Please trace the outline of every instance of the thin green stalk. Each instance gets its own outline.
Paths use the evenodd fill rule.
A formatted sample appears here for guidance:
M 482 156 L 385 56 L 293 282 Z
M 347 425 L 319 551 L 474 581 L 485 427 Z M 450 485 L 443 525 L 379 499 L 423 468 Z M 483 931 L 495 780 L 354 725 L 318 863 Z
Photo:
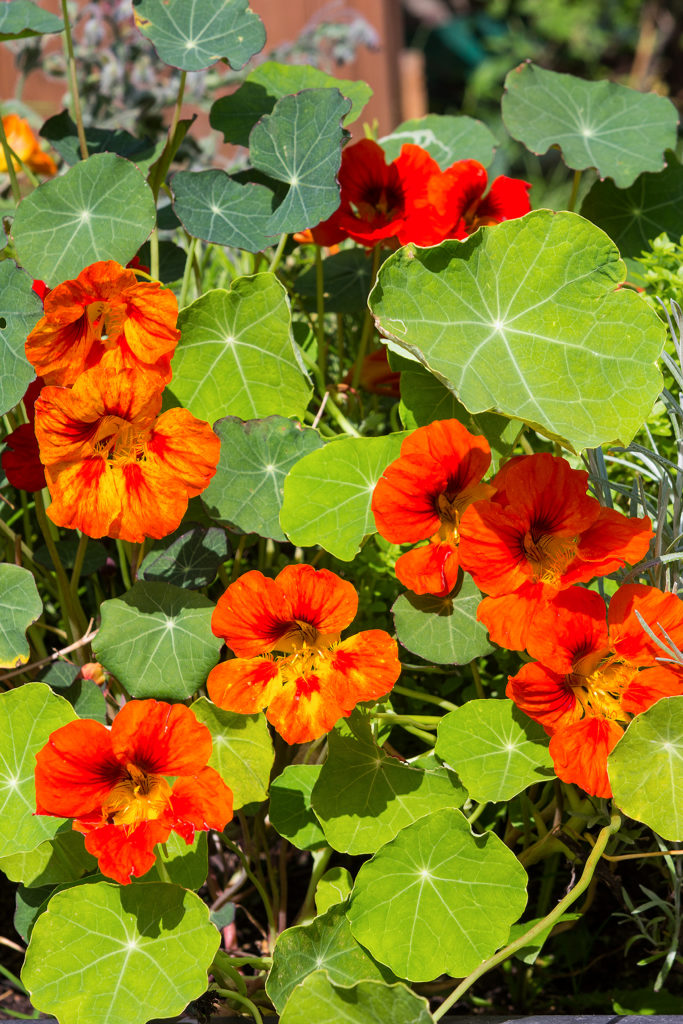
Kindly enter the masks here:
M 270 273 L 275 273 L 275 271 L 279 265 L 283 254 L 288 235 L 287 233 L 283 233 L 279 241 L 276 249 L 268 269 Z
M 60 558 L 50 528 L 50 523 L 47 517 L 42 492 L 38 491 L 35 494 L 35 509 L 39 525 L 54 567 L 59 591 L 60 601 L 64 615 L 67 635 L 70 642 L 74 642 L 87 631 L 87 621 L 77 598 L 73 597 L 70 586 L 70 582 Z
M 158 227 L 155 226 L 150 236 L 149 242 L 150 246 L 150 276 L 154 281 L 158 281 L 159 277 L 159 242 Z
M 67 59 L 72 109 L 77 128 L 81 156 L 82 160 L 87 160 L 89 155 L 87 145 L 80 102 L 77 85 L 77 76 L 72 37 L 67 4 L 67 0 L 61 0 L 61 4 L 64 23 L 64 36 Z
M 173 139 L 176 130 L 180 119 L 181 109 L 184 97 L 184 93 L 186 84 L 187 72 L 182 69 L 179 81 L 178 93 L 175 105 L 171 124 L 168 135 L 169 139 Z
M 370 310 L 366 306 L 360 341 L 353 372 L 352 383 L 352 389 L 356 391 L 360 379 L 363 363 L 374 326 L 374 319 Z M 373 262 L 372 266 L 370 291 L 374 285 L 377 275 L 380 263 L 380 257 L 381 253 L 380 244 L 377 244 L 373 251 Z
M 78 588 L 86 551 L 89 539 L 87 535 L 81 533 L 74 562 L 70 583 L 70 588 L 75 601 L 78 597 Z
M 229 583 L 235 582 L 239 574 L 245 547 L 247 538 L 247 534 L 243 534 L 240 538 L 238 545 L 235 551 L 232 570 Z
M 414 726 L 403 724 L 401 727 L 407 732 L 421 740 L 431 748 L 434 748 L 435 743 L 435 739 L 434 735 L 427 732 Z
M 477 805 L 477 806 L 467 819 L 469 825 L 471 826 L 480 816 L 489 804 L 489 803 L 485 801 Z
M 402 723 L 421 725 L 436 729 L 438 725 L 442 720 L 442 716 L 413 715 L 409 714 L 405 715 L 386 712 L 378 712 L 373 714 L 373 718 L 397 724 L 404 724 Z
M 586 861 L 583 872 L 578 882 L 544 919 L 538 922 L 516 940 L 485 961 L 461 982 L 434 1013 L 433 1017 L 435 1021 L 440 1020 L 448 1011 L 470 988 L 480 977 L 501 963 L 518 950 L 528 945 L 536 938 L 557 922 L 589 886 L 599 861 L 610 839 L 621 827 L 621 816 L 615 812 L 611 817 L 610 823 L 602 829 L 591 852 Z
M 178 305 L 180 309 L 184 308 L 188 303 L 188 299 L 189 289 L 192 272 L 192 268 L 196 247 L 198 243 L 198 238 L 190 237 L 180 294 L 178 301 Z
M 315 893 L 319 882 L 326 869 L 333 852 L 328 846 L 324 848 L 313 852 L 313 864 L 312 871 L 305 896 L 295 922 L 296 925 L 305 924 L 314 916 L 313 910 Z
M 122 577 L 126 590 L 130 590 L 132 586 L 132 582 L 130 574 L 128 559 L 128 555 L 122 540 L 116 538 L 116 545 L 119 558 L 119 564 Z
M 318 347 L 318 366 L 321 378 L 325 383 L 327 371 L 327 343 L 324 325 L 324 274 L 321 247 L 316 245 L 315 252 L 316 286 L 316 332 Z
M 14 166 L 12 151 L 9 145 L 4 127 L 2 123 L 2 117 L 0 117 L 0 144 L 2 147 L 8 172 L 13 198 L 17 204 L 21 199 L 21 194 Z
M 412 689 L 401 685 L 396 684 L 393 688 L 393 692 L 425 702 L 434 704 L 448 711 L 455 710 L 457 706 L 449 701 L 421 691 Z
M 45 568 L 35 561 L 33 552 L 23 540 L 20 540 L 20 549 L 23 561 L 27 563 L 34 575 L 38 575 L 41 585 L 44 585 L 49 592 L 54 598 L 58 598 L 59 594 L 58 589 L 54 584 L 50 574 Z M 11 542 L 14 547 L 19 539 L 19 534 L 15 533 L 7 523 L 0 518 L 0 530 Z
M 362 436 L 360 432 L 347 418 L 341 411 L 334 400 L 329 395 L 326 405 L 326 409 L 330 414 L 331 418 L 340 426 L 345 433 L 353 437 L 358 437 Z
M 158 844 L 156 850 L 156 858 L 155 865 L 160 881 L 173 884 L 172 880 L 169 873 L 166 862 L 168 858 L 165 844 Z
M 582 175 L 582 170 L 575 170 L 573 178 L 572 188 L 567 208 L 568 212 L 573 212 L 577 200 L 580 183 Z
M 234 1001 L 246 1007 L 257 1024 L 263 1024 L 263 1018 L 255 1003 L 248 998 L 235 991 L 218 988 L 209 990 L 223 999 L 230 1001 Z
M 277 934 L 277 928 L 272 906 L 264 887 L 250 867 L 248 858 L 238 845 L 224 835 L 223 834 L 222 840 L 225 844 L 239 859 L 248 877 L 256 889 L 260 896 L 268 919 L 269 928 L 272 938 Z
M 470 663 L 470 667 L 474 683 L 478 698 L 482 699 L 486 697 L 486 695 L 482 684 L 478 666 L 476 660 L 474 660 Z

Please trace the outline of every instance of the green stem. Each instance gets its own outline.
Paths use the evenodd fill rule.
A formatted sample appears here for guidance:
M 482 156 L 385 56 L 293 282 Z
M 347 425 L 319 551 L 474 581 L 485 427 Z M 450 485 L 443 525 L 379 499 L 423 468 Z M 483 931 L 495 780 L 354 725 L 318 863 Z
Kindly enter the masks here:
M 485 961 L 463 980 L 434 1013 L 433 1017 L 435 1021 L 440 1020 L 446 1013 L 469 989 L 479 978 L 520 949 L 528 945 L 550 927 L 552 927 L 589 886 L 599 861 L 611 836 L 617 832 L 621 825 L 621 816 L 616 813 L 611 816 L 610 823 L 602 829 L 590 854 L 587 859 L 583 872 L 578 882 L 545 918 L 535 924 L 519 938 Z
M 78 592 L 79 582 L 83 566 L 86 551 L 89 539 L 87 535 L 81 533 L 74 562 L 70 583 L 71 592 L 74 600 L 78 600 Z
M 170 884 L 173 884 L 166 864 L 167 854 L 165 844 L 158 844 L 156 850 L 156 860 L 155 865 L 160 881 Z
M 313 866 L 311 875 L 303 902 L 296 919 L 295 925 L 305 924 L 315 916 L 313 911 L 315 894 L 319 882 L 326 869 L 333 852 L 328 846 L 324 848 L 313 852 Z
M 132 582 L 129 569 L 128 559 L 128 555 L 123 543 L 120 539 L 116 539 L 116 545 L 119 558 L 119 564 L 122 577 L 126 590 L 130 590 L 132 586 Z
M 50 528 L 50 523 L 46 514 L 42 492 L 38 491 L 35 494 L 35 508 L 38 522 L 55 569 L 60 598 L 65 621 L 67 637 L 71 643 L 87 632 L 87 621 L 77 598 L 73 598 L 69 579 L 59 556 Z
M 7 167 L 13 198 L 17 204 L 21 199 L 21 194 L 14 166 L 12 151 L 9 145 L 1 116 L 0 118 L 0 143 L 2 147 Z
M 316 245 L 315 254 L 316 282 L 316 333 L 318 345 L 318 366 L 321 378 L 325 383 L 327 371 L 327 341 L 325 336 L 324 319 L 324 277 L 321 247 Z
M 448 701 L 430 694 L 396 684 L 393 688 L 393 692 L 425 702 L 434 704 L 446 710 L 450 711 L 456 709 L 456 705 Z
M 172 140 L 180 120 L 181 111 L 186 83 L 187 74 L 186 70 L 182 70 L 180 75 L 178 93 L 171 123 L 168 136 Z
M 378 712 L 373 715 L 373 718 L 390 722 L 397 724 L 412 724 L 423 725 L 435 729 L 442 720 L 442 716 L 412 715 L 410 714 L 406 715 L 383 712 Z
M 283 254 L 288 235 L 287 233 L 283 233 L 280 239 L 268 269 L 270 273 L 275 273 L 275 271 L 279 265 Z
M 239 859 L 248 877 L 256 889 L 260 896 L 264 906 L 268 920 L 269 928 L 272 937 L 277 934 L 276 923 L 271 903 L 263 885 L 256 876 L 249 865 L 249 860 L 239 846 L 224 835 L 223 834 L 222 840 L 225 844 Z
M 477 820 L 488 805 L 488 802 L 484 801 L 486 802 L 479 803 L 472 813 L 471 813 L 467 819 L 468 823 L 470 826 Z
M 228 1001 L 234 1001 L 248 1008 L 251 1015 L 257 1024 L 263 1024 L 263 1018 L 257 1006 L 247 997 L 235 991 L 218 988 L 209 990 L 216 993 L 219 997 Z
M 35 561 L 33 553 L 31 549 L 9 525 L 4 520 L 0 518 L 0 532 L 4 533 L 16 549 L 17 541 L 20 541 L 20 549 L 23 561 L 28 563 L 33 573 L 39 577 L 41 585 L 44 585 L 49 592 L 53 597 L 58 598 L 59 593 L 47 569 Z
M 149 240 L 150 246 L 150 276 L 154 281 L 158 281 L 159 277 L 159 242 L 158 227 L 155 226 L 152 232 Z
M 486 695 L 482 684 L 478 666 L 478 665 L 475 659 L 470 663 L 470 667 L 474 683 L 478 698 L 482 699 L 486 697 Z
M 180 294 L 178 304 L 180 309 L 184 308 L 187 304 L 190 282 L 192 273 L 192 269 L 198 238 L 190 237 Z
M 363 363 L 374 326 L 374 319 L 368 307 L 366 306 L 361 336 L 353 372 L 352 382 L 351 386 L 353 390 L 357 389 L 362 370 Z M 380 263 L 380 254 L 381 256 L 380 244 L 377 244 L 373 251 L 373 262 L 372 266 L 370 291 L 374 285 L 377 275 Z
M 77 76 L 72 37 L 67 5 L 67 0 L 61 0 L 62 13 L 64 21 L 65 43 L 67 58 L 72 108 L 77 130 L 82 160 L 87 160 L 89 156 L 85 134 L 82 113 L 77 85 Z
M 572 188 L 567 208 L 568 212 L 573 212 L 578 195 L 579 187 L 582 175 L 582 170 L 575 170 L 573 178 Z

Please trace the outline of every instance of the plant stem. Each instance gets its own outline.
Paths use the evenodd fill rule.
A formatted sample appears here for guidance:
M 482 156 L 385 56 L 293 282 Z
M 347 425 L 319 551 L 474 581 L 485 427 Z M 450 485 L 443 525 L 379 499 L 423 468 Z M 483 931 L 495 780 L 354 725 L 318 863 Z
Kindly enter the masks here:
M 70 583 L 70 588 L 74 600 L 78 600 L 78 588 L 85 555 L 89 539 L 87 535 L 81 534 L 74 562 Z
M 327 368 L 327 343 L 324 326 L 324 277 L 322 255 L 320 246 L 316 246 L 315 253 L 316 285 L 316 333 L 318 345 L 318 365 L 321 378 L 325 383 Z
M 397 714 L 386 712 L 377 712 L 372 716 L 377 719 L 390 722 L 394 724 L 413 724 L 422 725 L 435 729 L 442 720 L 442 716 L 413 715 L 409 714 L 405 715 Z
M 77 598 L 73 598 L 69 579 L 60 558 L 50 530 L 50 523 L 47 517 L 42 492 L 38 491 L 35 494 L 35 507 L 37 519 L 52 561 L 55 570 L 61 603 L 67 629 L 67 637 L 71 643 L 87 632 L 87 623 Z
M 256 1024 L 263 1024 L 263 1018 L 257 1006 L 247 997 L 235 991 L 218 988 L 209 990 L 227 1001 L 233 1000 L 242 1005 L 246 1006 L 250 1013 Z
M 557 922 L 559 919 L 589 886 L 599 861 L 611 836 L 617 832 L 621 825 L 621 816 L 615 812 L 611 817 L 610 823 L 602 829 L 586 862 L 582 875 L 577 883 L 546 917 L 534 925 L 519 938 L 485 961 L 464 979 L 433 1014 L 433 1020 L 438 1021 L 461 998 L 480 977 L 505 960 L 511 955 L 528 944 Z
M 582 171 L 577 169 L 574 173 L 571 193 L 567 207 L 568 212 L 573 212 L 578 195 L 579 187 L 582 175 Z
M 87 160 L 89 156 L 85 134 L 82 113 L 77 85 L 77 77 L 72 37 L 67 5 L 67 0 L 61 0 L 62 11 L 64 22 L 65 40 L 69 77 L 69 85 L 74 119 L 76 123 L 81 155 L 82 160 Z
M 393 688 L 393 692 L 425 702 L 434 704 L 446 710 L 450 711 L 456 709 L 456 705 L 448 701 L 430 694 L 426 693 L 396 684 Z
M 198 239 L 189 236 L 189 243 L 183 277 L 180 294 L 178 301 L 179 310 L 183 308 L 188 304 L 187 302 L 194 258 Z
M 12 151 L 9 145 L 1 116 L 0 118 L 0 143 L 4 154 L 10 181 L 11 189 L 14 200 L 17 204 L 21 199 L 21 194 L 17 178 L 12 155 Z
M 186 71 L 182 70 L 180 75 L 178 91 L 171 124 L 168 135 L 169 139 L 173 139 L 174 134 L 179 123 L 185 88 L 187 75 Z
M 264 887 L 249 866 L 249 861 L 246 855 L 238 845 L 224 835 L 223 834 L 222 840 L 225 844 L 240 860 L 248 877 L 256 889 L 260 896 L 264 906 L 268 920 L 271 937 L 277 936 L 277 927 L 271 903 L 266 892 Z
M 332 848 L 326 847 L 321 850 L 313 851 L 313 861 L 312 872 L 310 878 L 304 900 L 295 921 L 295 925 L 305 924 L 314 916 L 313 912 L 315 893 L 319 882 L 326 869 L 333 852 Z
M 270 273 L 275 273 L 275 271 L 279 265 L 283 254 L 288 235 L 287 233 L 283 233 L 279 241 L 276 249 L 268 269 Z
M 158 281 L 159 277 L 159 241 L 158 228 L 156 225 L 152 232 L 149 240 L 150 246 L 150 276 L 153 281 Z
M 132 582 L 129 569 L 128 556 L 122 540 L 116 538 L 116 544 L 119 560 L 120 569 L 122 577 L 126 590 L 130 590 L 132 586 Z

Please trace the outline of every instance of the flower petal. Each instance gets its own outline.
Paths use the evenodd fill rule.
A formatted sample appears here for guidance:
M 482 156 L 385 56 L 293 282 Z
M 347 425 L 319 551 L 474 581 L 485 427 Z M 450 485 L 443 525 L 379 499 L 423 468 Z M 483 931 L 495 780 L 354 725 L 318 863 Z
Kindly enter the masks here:
M 220 440 L 207 423 L 194 417 L 188 410 L 175 408 L 161 414 L 155 423 L 146 444 L 146 457 L 145 472 L 149 472 L 151 467 L 158 464 L 179 484 L 187 488 L 187 497 L 195 497 L 205 490 L 215 473 L 220 453 Z
M 635 665 L 652 665 L 657 658 L 667 657 L 666 653 L 646 632 L 638 617 L 637 612 L 653 633 L 669 646 L 664 631 L 679 650 L 683 649 L 683 602 L 677 595 L 663 592 L 654 587 L 636 584 L 628 584 L 620 587 L 611 598 L 608 613 L 610 633 L 615 651 L 623 658 Z
M 659 665 L 641 670 L 636 675 L 621 697 L 621 705 L 624 710 L 632 714 L 638 714 L 648 709 L 659 700 L 665 697 L 678 696 L 683 695 L 683 666 Z
M 89 823 L 74 821 L 74 829 L 85 833 L 85 846 L 89 853 L 96 857 L 101 872 L 123 885 L 130 884 L 131 875 L 138 877 L 147 873 L 155 863 L 155 846 L 166 841 L 170 834 L 170 828 L 157 820 L 141 823 L 128 834 L 124 827 L 113 825 L 94 827 Z
M 623 734 L 622 728 L 614 721 L 602 718 L 592 717 L 583 719 L 554 733 L 551 738 L 549 747 L 556 773 L 561 780 L 579 785 L 586 793 L 599 797 L 609 798 L 612 794 L 607 771 L 607 757 Z
M 396 575 L 402 584 L 418 595 L 431 594 L 438 596 L 447 596 L 457 584 L 459 562 L 458 547 L 450 543 L 436 541 L 401 554 L 395 564 Z
M 113 751 L 111 733 L 104 725 L 89 719 L 71 722 L 52 733 L 47 743 L 37 754 L 35 774 L 37 813 L 66 817 L 79 817 L 99 808 L 113 787 L 123 776 L 124 768 Z
M 523 665 L 515 676 L 508 677 L 506 695 L 531 718 L 540 723 L 549 734 L 578 720 L 582 714 L 582 709 L 564 675 L 554 672 L 537 662 Z
M 220 832 L 232 818 L 233 810 L 233 793 L 214 768 L 207 766 L 194 776 L 177 779 L 172 788 L 171 803 L 171 813 L 173 817 L 173 829 L 188 842 L 192 841 L 195 830 L 216 829 Z
M 312 624 L 320 634 L 338 634 L 350 624 L 356 614 L 358 605 L 358 595 L 352 583 L 343 580 L 334 573 L 326 569 L 317 570 L 312 566 L 304 564 L 288 565 L 278 575 L 275 581 L 285 595 L 294 619 Z
M 195 775 L 205 767 L 212 751 L 212 740 L 210 731 L 205 725 L 199 722 L 189 708 L 180 704 L 171 704 L 151 699 L 140 701 L 133 700 L 125 704 L 114 720 L 111 731 L 111 744 L 115 755 L 122 764 L 131 763 L 148 773 L 175 776 Z
M 208 674 L 207 687 L 210 698 L 218 706 L 226 710 L 235 711 L 242 714 L 252 714 L 261 711 L 279 691 L 281 684 L 279 669 L 276 662 L 267 657 L 235 658 L 219 664 Z
M 401 670 L 396 642 L 384 630 L 368 630 L 351 636 L 333 648 L 328 656 L 329 672 L 335 676 L 334 682 L 339 701 L 345 712 L 349 713 L 359 702 L 379 699 L 389 692 L 399 677 Z M 327 674 L 324 678 L 327 687 Z
M 599 652 L 607 653 L 610 643 L 607 627 L 605 602 L 598 593 L 579 586 L 574 586 L 555 594 L 547 600 L 539 603 L 530 620 L 527 637 L 526 648 L 531 656 L 558 673 L 572 673 L 580 660 Z
M 282 686 L 271 700 L 266 711 L 267 719 L 288 744 L 304 743 L 316 739 L 330 731 L 339 719 L 351 713 L 344 708 L 343 696 L 338 687 L 339 675 L 323 670 L 319 676 L 313 673 L 298 678 Z
M 257 570 L 251 570 L 234 581 L 219 599 L 212 616 L 211 627 L 215 635 L 221 637 L 239 658 L 249 658 L 272 650 L 277 644 L 278 640 L 290 630 L 294 616 L 287 596 L 277 582 L 266 577 Z

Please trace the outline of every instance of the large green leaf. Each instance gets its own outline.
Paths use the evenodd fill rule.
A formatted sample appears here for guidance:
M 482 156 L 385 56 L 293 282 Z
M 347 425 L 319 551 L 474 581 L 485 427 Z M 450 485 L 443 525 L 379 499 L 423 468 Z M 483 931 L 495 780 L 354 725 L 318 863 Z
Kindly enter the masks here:
M 454 776 L 445 769 L 427 771 L 396 759 L 379 748 L 372 737 L 369 722 L 355 716 L 343 733 L 335 729 L 328 735 L 329 752 L 312 793 L 311 802 L 328 842 L 334 849 L 352 854 L 371 853 L 392 838 L 404 827 L 431 809 L 460 807 L 468 796 Z
M 22 975 L 34 1006 L 57 1017 L 61 1024 L 144 1024 L 153 1016 L 171 1017 L 181 1013 L 189 1001 L 200 996 L 207 988 L 207 972 L 220 942 L 220 935 L 210 922 L 208 907 L 193 893 L 173 884 L 139 883 L 123 886 L 101 882 L 71 888 L 55 895 L 34 925 Z
M 93 126 L 88 126 L 84 129 L 89 156 L 105 152 L 114 153 L 131 161 L 146 175 L 151 165 L 161 154 L 165 142 L 163 138 L 155 144 L 150 138 L 137 138 L 127 131 L 120 129 L 104 129 Z M 66 110 L 61 113 L 50 118 L 43 124 L 40 133 L 60 154 L 67 164 L 72 165 L 82 160 L 77 126 Z
M 333 984 L 324 969 L 308 975 L 301 984 L 296 987 L 288 1000 L 280 1019 L 280 1024 L 306 1024 L 312 1020 L 317 1024 L 392 1024 L 429 1024 L 433 1021 L 425 998 L 418 996 L 403 984 L 388 985 L 378 981 L 363 981 L 351 987 Z
M 12 2 L 4 2 L 0 4 L 0 41 L 24 38 L 37 35 L 59 32 L 63 30 L 63 22 L 53 13 L 42 10 L 30 0 L 12 0 Z
M 228 558 L 229 550 L 225 530 L 213 527 L 205 527 L 199 524 L 183 524 L 172 534 L 158 542 L 144 559 L 137 575 L 142 581 L 163 582 L 192 589 L 198 589 L 211 584 L 216 577 L 218 567 Z
M 34 579 L 30 571 L 20 566 L 4 563 L 0 567 L 0 668 L 14 668 L 26 663 L 29 658 L 29 644 L 26 638 L 26 630 L 41 614 L 43 607 Z
M 360 945 L 353 936 L 345 914 L 345 907 L 338 903 L 308 925 L 289 928 L 279 936 L 273 951 L 273 965 L 266 984 L 266 990 L 276 1009 L 281 1013 L 291 992 L 308 975 L 319 969 L 324 969 L 330 982 L 347 987 L 362 980 L 395 980 L 386 968 L 378 965 Z
M 397 637 L 400 643 L 410 651 L 430 662 L 461 665 L 491 652 L 493 648 L 489 641 L 485 627 L 476 620 L 476 613 L 481 597 L 470 576 L 464 576 L 458 594 L 443 598 L 430 595 L 418 595 L 408 592 L 401 594 L 392 607 Z
M 116 676 L 130 694 L 137 698 L 166 698 L 177 701 L 191 696 L 206 680 L 208 673 L 218 661 L 221 642 L 211 631 L 211 619 L 214 603 L 202 594 L 161 583 L 138 582 L 122 597 L 106 601 L 101 606 L 101 627 L 92 645 L 97 659 Z
M 291 316 L 286 291 L 274 275 L 265 273 L 233 280 L 230 290 L 211 290 L 181 311 L 177 325 L 182 333 L 172 364 L 174 377 L 170 388 L 181 403 L 195 415 L 211 422 L 227 415 L 248 419 L 278 414 L 302 419 L 310 396 L 310 387 L 294 347 L 291 329 Z
M 275 180 L 290 185 L 286 196 L 271 216 L 268 227 L 271 233 L 295 232 L 311 227 L 330 216 L 339 205 L 339 188 L 336 177 L 341 163 L 341 145 L 345 134 L 340 124 L 352 105 L 336 88 L 305 89 L 294 96 L 284 96 L 276 102 L 271 113 L 262 118 L 250 133 L 250 158 L 253 166 Z
M 67 830 L 58 832 L 53 839 L 44 841 L 33 850 L 0 858 L 0 869 L 13 881 L 21 882 L 30 887 L 53 885 L 74 881 L 86 872 L 97 868 L 97 860 L 85 850 L 83 834 L 70 830 L 70 826 L 64 826 Z
M 604 233 L 576 214 L 535 211 L 524 217 L 481 229 L 465 241 L 450 240 L 428 249 L 406 245 L 383 264 L 369 301 L 381 330 L 443 380 L 473 414 L 493 409 L 522 420 L 577 451 L 619 439 L 626 444 L 645 420 L 661 388 L 661 375 L 655 364 L 664 342 L 664 327 L 655 313 L 630 289 L 617 290 L 626 273 L 615 244 Z
M 493 832 L 474 836 L 463 814 L 455 809 L 440 809 L 426 815 L 404 829 L 360 868 L 352 894 L 348 915 L 353 935 L 381 962 L 386 964 L 400 977 L 416 981 L 431 980 L 443 973 L 462 978 L 506 942 L 511 925 L 519 918 L 526 904 L 526 873 L 514 855 Z
M 152 43 L 162 61 L 172 66 L 188 71 L 197 71 L 208 67 L 223 59 L 234 69 L 239 69 L 255 54 L 261 50 L 265 42 L 265 29 L 258 15 L 249 8 L 247 0 L 132 0 L 137 27 Z
M 42 302 L 32 290 L 32 281 L 28 274 L 18 269 L 11 259 L 0 262 L 0 293 L 2 297 L 2 311 L 0 315 L 0 415 L 4 415 L 21 400 L 28 386 L 35 377 L 35 372 L 26 358 L 24 349 L 26 338 L 42 315 Z
M 269 814 L 271 823 L 278 833 L 299 849 L 303 850 L 316 849 L 326 845 L 325 835 L 311 806 L 311 793 L 321 771 L 321 765 L 300 764 L 302 765 L 289 765 L 273 781 L 271 787 Z
M 672 153 L 668 153 L 668 167 L 658 173 L 647 173 L 640 175 L 628 189 L 619 189 L 610 181 L 596 182 L 583 201 L 581 214 L 603 229 L 616 243 L 623 258 L 639 256 L 643 250 L 649 249 L 649 243 L 663 231 L 677 238 L 683 233 L 683 167 Z
M 286 540 L 278 521 L 283 499 L 284 480 L 290 469 L 305 455 L 321 447 L 322 441 L 317 431 L 306 428 L 281 416 L 271 416 L 264 419 L 243 421 L 234 417 L 227 417 L 217 421 L 214 428 L 221 440 L 221 455 L 215 476 L 202 496 L 202 500 L 210 516 L 223 522 L 232 523 L 245 533 L 251 532 L 280 541 Z
M 236 91 L 215 101 L 210 112 L 210 126 L 223 133 L 225 142 L 247 147 L 251 130 L 262 116 L 270 113 L 278 99 L 310 88 L 337 88 L 341 94 L 352 101 L 351 109 L 344 120 L 344 124 L 350 124 L 357 119 L 372 94 L 372 90 L 366 82 L 339 79 L 307 64 L 290 65 L 268 60 L 251 71 L 242 84 Z
M 224 170 L 213 169 L 202 171 L 179 171 L 172 178 L 175 212 L 190 235 L 219 245 L 239 248 L 254 253 L 261 251 L 278 239 L 269 228 L 274 202 L 274 192 L 265 185 L 253 182 L 241 183 L 232 178 Z
M 330 443 L 299 460 L 290 471 L 284 482 L 284 498 L 280 518 L 281 527 L 292 543 L 305 547 L 318 544 L 340 559 L 350 561 L 360 548 L 363 538 L 376 530 L 370 503 L 375 486 L 387 465 L 398 457 L 406 433 L 396 433 L 380 437 L 341 438 Z
M 683 841 L 683 695 L 662 699 L 633 719 L 624 735 L 608 757 L 608 772 L 616 804 L 629 816 L 643 822 L 669 841 Z
M 659 171 L 664 165 L 664 151 L 676 145 L 678 118 L 676 109 L 667 98 L 653 93 L 645 94 L 605 80 L 589 82 L 570 75 L 547 71 L 528 62 L 510 71 L 506 78 L 502 107 L 503 121 L 510 134 L 533 152 L 543 154 L 552 146 L 560 147 L 565 164 L 573 169 L 595 168 L 601 177 L 611 177 L 619 188 L 628 187 L 643 171 Z
M 493 157 L 496 141 L 489 129 L 480 121 L 472 117 L 431 114 L 426 117 L 408 120 L 398 125 L 390 134 L 379 140 L 390 162 L 396 158 L 404 144 L 414 144 L 427 151 L 444 170 L 456 161 L 464 159 L 473 159 L 488 167 Z
M 315 895 L 316 908 L 319 915 L 323 914 L 332 906 L 346 901 L 353 887 L 353 879 L 348 869 L 341 867 L 332 867 L 322 876 L 316 888 Z
M 244 715 L 220 709 L 202 696 L 190 706 L 198 720 L 208 727 L 212 734 L 213 748 L 209 763 L 220 775 L 233 792 L 233 805 L 236 810 L 249 803 L 261 802 L 267 797 L 270 773 L 274 758 L 274 752 L 267 723 L 263 715 Z
M 35 786 L 34 782 L 35 756 L 46 744 L 52 732 L 77 718 L 73 709 L 67 701 L 56 695 L 44 683 L 29 683 L 0 695 L 0 735 L 3 739 L 0 748 L 0 821 L 3 840 L 3 857 L 33 851 L 43 842 L 53 838 L 65 819 L 36 814 Z
M 456 771 L 472 798 L 480 802 L 509 800 L 531 784 L 554 777 L 553 763 L 548 750 L 548 737 L 540 725 L 529 718 L 508 699 L 497 700 L 489 698 L 473 700 L 446 715 L 439 724 L 436 748 L 437 755 Z
M 70 168 L 65 174 L 41 185 L 20 202 L 11 228 L 19 261 L 32 277 L 46 281 L 50 287 L 77 276 L 83 268 L 97 261 L 113 259 L 124 265 L 131 259 L 154 228 L 156 212 L 153 194 L 140 171 L 129 161 L 110 153 L 94 155 Z

